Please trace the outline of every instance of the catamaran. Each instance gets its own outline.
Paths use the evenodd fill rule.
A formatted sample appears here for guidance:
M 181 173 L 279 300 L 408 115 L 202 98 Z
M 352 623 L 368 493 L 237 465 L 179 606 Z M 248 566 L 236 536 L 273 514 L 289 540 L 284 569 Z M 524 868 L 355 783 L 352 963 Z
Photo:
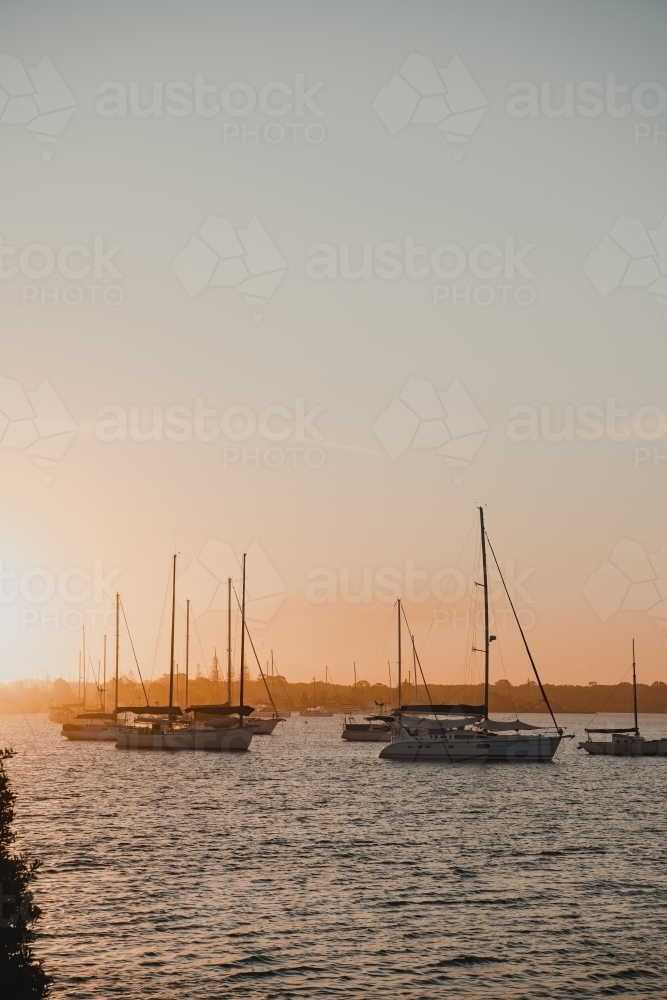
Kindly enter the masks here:
M 121 728 L 116 743 L 116 749 L 241 751 L 249 749 L 253 733 L 245 724 L 245 708 L 243 703 L 244 687 L 243 670 L 241 670 L 238 715 L 231 726 L 215 725 L 216 719 L 199 720 L 186 718 L 179 707 L 174 705 L 173 693 L 174 681 L 176 588 L 176 557 L 174 553 L 172 575 L 172 603 L 169 688 L 169 701 L 165 711 L 152 709 L 150 720 Z M 245 575 L 246 557 L 244 553 L 243 558 L 242 603 L 241 664 L 244 662 L 245 591 Z
M 398 602 L 398 707 L 394 713 L 391 742 L 379 753 L 383 759 L 415 761 L 422 760 L 454 762 L 463 761 L 504 762 L 551 761 L 563 738 L 563 731 L 557 723 L 538 673 L 522 627 L 485 528 L 483 507 L 479 506 L 484 604 L 484 649 L 474 651 L 484 653 L 484 704 L 439 705 L 427 704 L 401 705 L 401 618 L 406 618 L 399 598 Z M 497 637 L 490 635 L 489 594 L 486 545 L 492 554 L 539 687 L 554 726 L 539 727 L 516 719 L 510 722 L 494 721 L 489 718 L 490 643 Z M 414 661 L 419 662 L 412 634 Z
M 578 744 L 578 748 L 592 755 L 623 756 L 648 756 L 667 757 L 667 738 L 648 740 L 640 734 L 638 723 L 638 712 L 635 653 L 635 643 L 632 639 L 633 702 L 634 725 L 629 728 L 586 728 L 587 740 Z M 601 741 L 592 740 L 590 735 L 607 734 L 611 735 L 611 740 Z

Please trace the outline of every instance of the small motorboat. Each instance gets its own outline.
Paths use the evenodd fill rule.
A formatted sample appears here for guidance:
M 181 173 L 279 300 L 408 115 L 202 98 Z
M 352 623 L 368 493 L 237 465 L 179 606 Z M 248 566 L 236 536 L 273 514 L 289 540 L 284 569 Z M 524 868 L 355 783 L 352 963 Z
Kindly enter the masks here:
M 389 742 L 391 738 L 391 723 L 387 717 L 381 716 L 366 716 L 364 723 L 357 723 L 353 715 L 345 715 L 341 738 L 351 742 Z

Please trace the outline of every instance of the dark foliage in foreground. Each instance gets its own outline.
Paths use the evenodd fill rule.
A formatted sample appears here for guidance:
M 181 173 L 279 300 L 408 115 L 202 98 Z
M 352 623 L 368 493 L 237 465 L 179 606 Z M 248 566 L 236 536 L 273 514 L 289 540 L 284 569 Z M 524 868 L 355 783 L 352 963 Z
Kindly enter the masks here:
M 30 943 L 34 939 L 30 929 L 42 913 L 34 901 L 30 886 L 39 867 L 39 861 L 30 859 L 26 854 L 16 854 L 11 849 L 16 836 L 12 829 L 15 796 L 11 789 L 5 769 L 4 761 L 12 756 L 12 750 L 0 750 L 0 992 L 2 996 L 12 1000 L 35 1000 L 48 996 L 50 989 L 50 979 L 43 970 L 42 965 L 34 956 Z

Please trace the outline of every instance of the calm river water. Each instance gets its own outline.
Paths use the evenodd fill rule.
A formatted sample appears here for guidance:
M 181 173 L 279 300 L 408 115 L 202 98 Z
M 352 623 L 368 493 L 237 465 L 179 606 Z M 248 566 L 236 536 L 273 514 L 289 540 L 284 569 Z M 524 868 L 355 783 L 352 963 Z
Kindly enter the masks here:
M 113 744 L 69 744 L 45 717 L 0 717 L 0 742 L 19 752 L 8 765 L 18 797 L 19 844 L 44 860 L 36 891 L 44 913 L 37 949 L 55 979 L 54 997 L 72 1000 L 266 998 L 429 1000 L 436 998 L 538 999 L 667 996 L 667 760 L 593 759 L 567 740 L 553 765 L 400 764 L 378 760 L 380 746 L 347 744 L 340 739 L 341 719 L 289 719 L 270 737 L 255 739 L 248 755 L 116 752 Z M 639 720 L 644 734 L 667 732 L 667 717 Z M 586 718 L 572 715 L 561 722 L 581 737 Z

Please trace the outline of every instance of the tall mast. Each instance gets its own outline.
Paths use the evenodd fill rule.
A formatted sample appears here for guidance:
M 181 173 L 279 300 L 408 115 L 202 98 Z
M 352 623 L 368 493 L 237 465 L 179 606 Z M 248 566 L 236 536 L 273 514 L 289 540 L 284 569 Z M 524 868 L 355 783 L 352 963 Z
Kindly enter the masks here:
M 635 651 L 634 637 L 632 641 L 633 671 L 633 691 L 634 713 L 634 720 L 635 734 L 639 735 L 638 722 L 637 697 L 636 674 Z
M 79 650 L 78 659 L 78 696 L 80 702 L 81 700 L 81 653 Z
M 489 609 L 487 565 L 485 531 L 483 506 L 479 506 L 480 521 L 481 543 L 483 574 L 484 608 L 484 628 L 485 632 L 484 651 L 485 660 L 484 671 L 484 718 L 488 720 L 489 708 L 489 653 L 490 649 L 489 634 Z
M 85 625 L 82 625 L 82 648 L 83 670 L 83 704 L 82 706 L 85 712 L 86 694 L 86 654 L 85 631 Z
M 231 639 L 231 600 L 232 578 L 228 578 L 228 631 L 227 654 L 227 697 L 228 705 L 231 706 L 232 702 L 232 695 L 231 691 L 232 681 L 232 662 Z
M 402 660 L 401 637 L 401 601 L 399 597 L 397 601 L 398 619 L 398 701 L 397 706 L 400 711 L 401 707 L 402 697 L 401 687 L 402 683 Z
M 117 714 L 118 708 L 118 694 L 119 672 L 119 605 L 120 601 L 119 596 L 117 592 L 116 597 L 116 620 L 115 643 L 115 711 Z
M 246 553 L 243 553 L 242 570 L 242 605 L 241 640 L 240 657 L 241 661 L 240 668 L 239 699 L 239 707 L 240 725 L 242 728 L 244 724 L 243 709 L 244 694 L 245 636 L 245 611 L 246 589 Z
M 103 637 L 103 706 L 102 704 L 103 714 L 106 714 L 106 677 L 107 655 L 107 636 L 106 633 Z
M 174 553 L 173 561 L 172 598 L 171 635 L 170 652 L 170 670 L 169 693 L 169 726 L 171 729 L 172 721 L 173 693 L 174 667 L 175 641 L 175 611 L 176 557 Z
M 185 704 L 187 709 L 189 702 L 189 655 L 190 623 L 190 600 L 187 598 L 186 605 L 186 636 L 185 659 Z

